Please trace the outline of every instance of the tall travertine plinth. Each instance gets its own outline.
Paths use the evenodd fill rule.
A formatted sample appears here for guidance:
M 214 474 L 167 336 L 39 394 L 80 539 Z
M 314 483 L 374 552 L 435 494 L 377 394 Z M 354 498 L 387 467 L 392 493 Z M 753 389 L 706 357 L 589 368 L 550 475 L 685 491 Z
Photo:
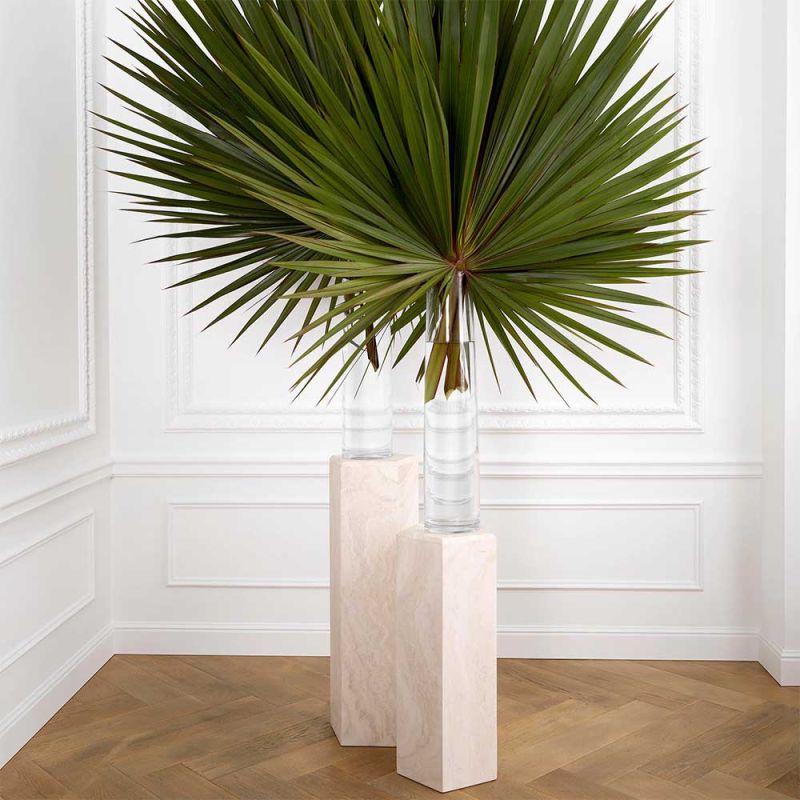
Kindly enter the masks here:
M 418 526 L 401 533 L 398 538 L 397 575 L 397 773 L 441 792 L 449 791 L 497 779 L 496 572 L 496 537 L 483 532 L 471 534 L 437 534 Z
M 368 746 L 395 746 L 395 676 L 394 659 L 395 637 L 395 573 L 396 541 L 398 533 L 418 521 L 418 460 L 410 456 L 395 456 L 384 459 L 367 460 L 345 459 L 335 455 L 330 462 L 331 686 L 331 725 L 341 745 Z

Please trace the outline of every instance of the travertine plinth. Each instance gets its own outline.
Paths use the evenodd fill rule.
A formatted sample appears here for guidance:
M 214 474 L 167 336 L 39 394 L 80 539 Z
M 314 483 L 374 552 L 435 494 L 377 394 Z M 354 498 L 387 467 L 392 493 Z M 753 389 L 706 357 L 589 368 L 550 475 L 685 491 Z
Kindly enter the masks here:
M 442 792 L 497 779 L 496 569 L 496 537 L 483 532 L 472 534 L 436 534 L 417 526 L 401 533 L 398 538 L 397 575 L 397 773 Z
M 330 462 L 331 682 L 331 725 L 342 745 L 371 746 L 391 746 L 395 745 L 394 666 L 395 623 L 394 602 L 396 539 L 399 532 L 418 521 L 418 461 L 409 455 L 372 460 L 344 459 L 335 455 Z

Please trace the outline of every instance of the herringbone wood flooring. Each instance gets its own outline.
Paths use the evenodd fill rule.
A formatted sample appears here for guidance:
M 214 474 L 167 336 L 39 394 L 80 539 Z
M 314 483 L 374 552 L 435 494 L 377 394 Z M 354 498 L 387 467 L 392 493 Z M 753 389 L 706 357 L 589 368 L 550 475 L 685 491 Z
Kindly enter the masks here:
M 5 800 L 36 798 L 136 798 L 268 800 L 430 798 L 440 795 L 394 774 L 394 749 L 340 748 L 328 724 L 328 660 L 320 657 L 117 656 L 106 664 L 0 773 L 0 796 Z M 467 800 L 777 800 L 800 797 L 800 749 L 799 689 L 779 687 L 757 664 L 731 662 L 542 661 L 505 660 L 499 661 L 500 780 L 450 795 Z

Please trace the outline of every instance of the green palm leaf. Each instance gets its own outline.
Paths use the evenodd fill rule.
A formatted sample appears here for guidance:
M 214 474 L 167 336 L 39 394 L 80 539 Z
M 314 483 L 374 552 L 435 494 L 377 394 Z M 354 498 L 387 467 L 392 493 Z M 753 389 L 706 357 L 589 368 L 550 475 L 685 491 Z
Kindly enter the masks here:
M 683 275 L 674 260 L 682 249 L 699 244 L 675 228 L 697 211 L 677 205 L 692 195 L 697 172 L 680 169 L 697 155 L 698 142 L 665 150 L 664 143 L 681 121 L 666 79 L 656 80 L 652 70 L 632 75 L 649 37 L 667 9 L 645 0 L 613 28 L 617 2 L 510 0 L 231 0 L 141 0 L 129 18 L 147 48 L 123 47 L 115 66 L 189 117 L 188 123 L 109 88 L 144 125 L 102 117 L 118 152 L 139 169 L 115 173 L 141 184 L 141 192 L 129 194 L 133 210 L 170 227 L 162 237 L 209 239 L 205 245 L 160 260 L 191 263 L 222 259 L 174 285 L 222 278 L 227 282 L 192 309 L 222 304 L 210 325 L 250 307 L 237 336 L 264 323 L 262 347 L 288 325 L 298 304 L 306 307 L 299 330 L 286 330 L 304 367 L 294 387 L 300 392 L 349 342 L 366 351 L 377 369 L 376 337 L 402 337 L 395 361 L 402 361 L 422 335 L 425 292 L 446 293 L 457 272 L 465 276 L 496 378 L 492 345 L 505 351 L 531 393 L 540 377 L 554 387 L 564 380 L 589 397 L 570 369 L 569 358 L 617 380 L 587 346 L 604 348 L 643 362 L 643 357 L 608 335 L 609 325 L 649 334 L 660 332 L 631 318 L 627 308 L 669 306 L 631 289 L 653 278 Z M 446 348 L 429 382 L 463 380 Z M 353 353 L 323 394 L 327 395 L 354 361 Z

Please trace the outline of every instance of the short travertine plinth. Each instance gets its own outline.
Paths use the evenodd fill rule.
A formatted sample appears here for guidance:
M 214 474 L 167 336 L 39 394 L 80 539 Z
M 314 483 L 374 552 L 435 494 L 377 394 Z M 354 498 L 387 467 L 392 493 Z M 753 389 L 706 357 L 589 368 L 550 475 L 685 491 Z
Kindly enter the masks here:
M 394 668 L 395 626 L 394 601 L 396 542 L 398 533 L 418 521 L 418 460 L 410 456 L 394 456 L 383 459 L 345 459 L 335 455 L 330 462 L 331 689 L 331 725 L 341 745 L 360 746 L 395 746 Z
M 483 532 L 463 534 L 438 534 L 416 527 L 399 534 L 397 564 L 397 773 L 442 792 L 453 790 L 497 779 L 496 571 L 496 537 Z

